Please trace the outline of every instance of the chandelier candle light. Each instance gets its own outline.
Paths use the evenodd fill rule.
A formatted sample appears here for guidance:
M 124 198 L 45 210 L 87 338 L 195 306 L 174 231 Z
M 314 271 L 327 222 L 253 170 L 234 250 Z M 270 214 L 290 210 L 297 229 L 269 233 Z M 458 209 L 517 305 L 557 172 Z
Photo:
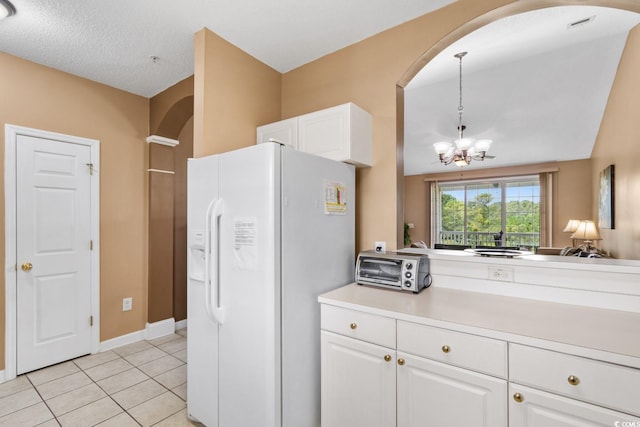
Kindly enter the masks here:
M 446 165 L 453 163 L 461 167 L 468 165 L 472 160 L 483 160 L 486 158 L 493 158 L 493 156 L 487 156 L 486 153 L 492 144 L 492 140 L 486 139 L 476 140 L 473 138 L 464 138 L 463 133 L 466 128 L 462 123 L 463 106 L 462 103 L 462 59 L 468 52 L 461 52 L 454 55 L 454 57 L 459 59 L 459 95 L 458 118 L 458 137 L 453 144 L 447 141 L 437 142 L 433 144 L 435 151 L 439 156 L 440 162 Z
M 11 16 L 15 14 L 16 10 L 14 6 L 8 1 L 10 0 L 0 0 L 0 20 Z

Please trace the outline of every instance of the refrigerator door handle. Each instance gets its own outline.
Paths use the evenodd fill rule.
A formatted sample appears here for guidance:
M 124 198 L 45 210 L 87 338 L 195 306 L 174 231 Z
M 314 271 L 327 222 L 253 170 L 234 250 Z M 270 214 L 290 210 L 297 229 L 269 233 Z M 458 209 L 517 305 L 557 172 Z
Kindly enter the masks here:
M 206 256 L 204 277 L 205 303 L 205 308 L 208 316 L 212 322 L 222 325 L 224 322 L 224 309 L 219 304 L 218 298 L 219 290 L 219 269 L 220 265 L 219 252 L 220 231 L 219 227 L 220 221 L 223 211 L 222 199 L 213 199 L 207 207 L 205 225 L 205 252 Z

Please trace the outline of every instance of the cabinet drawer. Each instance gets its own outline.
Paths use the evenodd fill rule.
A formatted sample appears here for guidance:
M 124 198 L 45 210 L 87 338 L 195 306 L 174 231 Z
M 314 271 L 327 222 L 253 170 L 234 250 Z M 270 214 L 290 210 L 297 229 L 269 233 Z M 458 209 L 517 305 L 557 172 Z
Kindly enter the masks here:
M 538 388 L 636 415 L 640 415 L 640 370 L 541 349 L 514 344 L 510 344 L 509 351 L 509 363 L 510 381 Z
M 346 336 L 395 349 L 396 339 L 396 323 L 395 319 L 329 305 L 323 304 L 321 307 L 321 329 L 333 332 Z
M 507 378 L 507 342 L 478 336 L 409 322 L 398 321 L 398 350 L 476 371 L 503 378 Z

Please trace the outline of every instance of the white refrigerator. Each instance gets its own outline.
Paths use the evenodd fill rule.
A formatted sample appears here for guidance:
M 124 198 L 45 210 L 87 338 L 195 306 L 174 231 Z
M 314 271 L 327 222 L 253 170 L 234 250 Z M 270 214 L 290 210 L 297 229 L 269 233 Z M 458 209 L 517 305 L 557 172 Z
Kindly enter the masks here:
M 317 295 L 353 281 L 355 258 L 355 171 L 353 166 L 298 151 L 276 143 L 265 143 L 226 153 L 188 160 L 188 376 L 187 404 L 189 416 L 209 427 L 303 427 L 320 425 L 320 317 Z

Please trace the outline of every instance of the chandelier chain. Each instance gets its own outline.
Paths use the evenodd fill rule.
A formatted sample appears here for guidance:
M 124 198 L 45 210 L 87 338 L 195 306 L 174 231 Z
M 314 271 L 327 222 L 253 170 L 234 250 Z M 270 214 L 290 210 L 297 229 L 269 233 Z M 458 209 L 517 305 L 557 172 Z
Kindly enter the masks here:
M 463 130 L 462 117 L 463 113 L 462 94 L 462 59 L 466 54 L 466 52 L 463 52 L 456 55 L 459 60 L 459 97 L 458 114 L 459 118 L 458 123 L 458 132 L 460 140 L 463 136 Z

